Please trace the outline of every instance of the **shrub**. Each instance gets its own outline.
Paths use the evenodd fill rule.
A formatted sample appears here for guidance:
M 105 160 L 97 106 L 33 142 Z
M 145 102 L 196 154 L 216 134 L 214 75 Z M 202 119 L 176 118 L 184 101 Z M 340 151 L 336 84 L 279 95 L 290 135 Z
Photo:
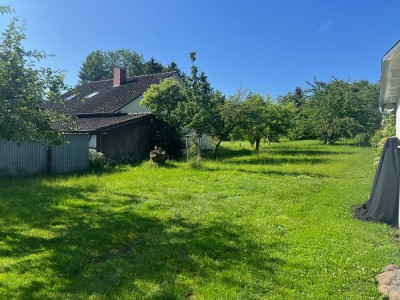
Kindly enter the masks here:
M 193 156 L 195 157 L 190 158 L 188 162 L 188 166 L 193 169 L 202 169 L 203 165 L 203 160 L 202 158 L 198 156 Z
M 358 133 L 354 138 L 355 143 L 356 143 L 360 146 L 365 146 L 370 144 L 370 142 L 371 136 L 365 133 Z
M 151 127 L 147 144 L 147 149 L 148 153 L 153 150 L 155 146 L 160 147 L 165 150 L 168 155 L 170 159 L 180 159 L 182 156 L 182 152 L 185 147 L 182 131 L 178 128 L 171 126 L 164 122 L 159 120 L 154 120 Z
M 370 140 L 371 145 L 375 152 L 374 167 L 377 167 L 379 163 L 379 159 L 384 145 L 388 138 L 396 136 L 395 135 L 395 130 L 396 132 L 395 123 L 395 118 L 394 114 L 390 114 L 392 115 L 385 115 L 383 118 L 382 125 L 380 129 L 376 130 L 374 135 Z
M 94 149 L 89 149 L 89 163 L 90 167 L 96 168 L 100 168 L 104 167 L 105 163 L 105 158 L 103 153 L 99 152 L 98 152 Z

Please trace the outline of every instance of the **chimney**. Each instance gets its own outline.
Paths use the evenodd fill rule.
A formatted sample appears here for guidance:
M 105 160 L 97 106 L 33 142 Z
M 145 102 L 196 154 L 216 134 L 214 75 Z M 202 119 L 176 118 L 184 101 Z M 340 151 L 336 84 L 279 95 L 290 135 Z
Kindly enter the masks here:
M 126 81 L 126 70 L 122 68 L 114 68 L 114 76 L 113 85 L 115 86 L 119 86 L 125 83 Z

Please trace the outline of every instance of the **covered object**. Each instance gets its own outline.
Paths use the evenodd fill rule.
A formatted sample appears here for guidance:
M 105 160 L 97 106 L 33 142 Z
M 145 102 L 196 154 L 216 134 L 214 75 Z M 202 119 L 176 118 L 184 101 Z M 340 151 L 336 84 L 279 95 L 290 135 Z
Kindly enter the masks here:
M 370 220 L 387 223 L 393 226 L 398 226 L 399 218 L 399 196 L 400 162 L 400 149 L 398 148 L 399 142 L 397 138 L 390 138 L 385 144 L 375 176 L 370 197 L 368 201 L 355 209 L 355 213 L 358 218 L 365 220 Z

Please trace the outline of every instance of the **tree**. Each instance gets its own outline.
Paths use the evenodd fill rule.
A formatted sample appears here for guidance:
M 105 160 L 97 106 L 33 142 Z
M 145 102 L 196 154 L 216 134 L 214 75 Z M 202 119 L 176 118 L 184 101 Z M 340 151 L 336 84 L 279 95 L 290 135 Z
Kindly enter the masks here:
M 140 105 L 148 107 L 160 122 L 155 122 L 154 127 L 150 135 L 150 147 L 158 146 L 167 151 L 171 158 L 177 158 L 181 156 L 183 147 L 183 142 L 182 123 L 179 116 L 178 110 L 178 104 L 185 100 L 180 87 L 176 80 L 169 78 L 162 80 L 159 84 L 154 84 L 144 93 L 143 98 L 140 103 Z
M 309 129 L 306 122 L 302 122 L 306 119 L 303 114 L 303 107 L 307 102 L 307 98 L 304 92 L 301 87 L 297 86 L 295 89 L 294 93 L 289 92 L 284 96 L 279 96 L 277 99 L 277 103 L 282 107 L 288 108 L 291 113 L 290 126 L 286 130 L 286 134 L 289 138 L 293 140 L 311 138 Z
M 53 129 L 52 125 L 56 122 L 65 122 L 69 119 L 54 111 L 50 111 L 42 109 L 44 102 L 48 99 L 60 99 L 61 92 L 67 88 L 63 82 L 64 74 L 47 68 L 38 68 L 35 64 L 36 62 L 46 58 L 46 54 L 40 51 L 34 50 L 26 50 L 23 46 L 23 42 L 26 38 L 24 25 L 18 25 L 18 21 L 15 17 L 10 23 L 5 31 L 1 34 L 0 45 L 0 140 L 8 140 L 16 142 L 32 141 L 55 142 L 61 142 L 61 133 Z M 0 12 L 8 12 L 12 10 L 1 7 Z
M 155 74 L 164 72 L 164 66 L 160 63 L 153 57 L 150 60 L 144 63 L 144 74 Z
M 264 99 L 261 95 L 249 93 L 244 101 L 241 103 L 237 120 L 238 127 L 232 133 L 238 138 L 243 138 L 249 140 L 252 146 L 255 145 L 255 151 L 259 150 L 260 143 L 263 138 L 267 138 L 269 142 L 278 140 L 279 137 L 287 134 L 288 130 L 292 125 L 293 120 L 296 110 L 294 104 L 288 103 L 284 105 L 275 103 L 268 94 Z
M 93 51 L 87 56 L 80 69 L 79 76 L 81 83 L 101 80 L 105 80 L 113 78 L 113 70 L 117 67 L 125 68 L 127 71 L 127 76 L 130 77 L 145 74 L 145 66 L 143 56 L 137 53 L 137 52 L 125 49 L 118 50 L 105 52 L 100 50 Z
M 354 82 L 351 85 L 352 92 L 356 94 L 358 99 L 357 104 L 356 110 L 353 114 L 353 117 L 358 121 L 362 128 L 356 133 L 361 134 L 365 134 L 369 138 L 373 136 L 375 131 L 379 128 L 382 120 L 382 115 L 377 108 L 379 105 L 379 84 L 369 84 L 369 82 L 365 80 Z
M 143 98 L 140 103 L 143 106 L 150 108 L 151 112 L 160 119 L 166 122 L 172 126 L 181 126 L 182 124 L 177 110 L 180 103 L 185 102 L 185 98 L 179 85 L 176 80 L 168 78 L 157 84 L 151 85 L 149 89 L 144 93 Z
M 315 81 L 310 83 L 312 95 L 310 97 L 310 101 L 303 107 L 303 116 L 305 117 L 302 121 L 307 123 L 314 136 L 327 144 L 331 144 L 341 138 L 353 137 L 357 134 L 364 133 L 372 136 L 374 131 L 379 127 L 381 117 L 376 109 L 378 101 L 378 91 L 375 85 L 370 86 L 367 81 L 362 81 L 350 83 L 342 80 L 334 79 L 327 83 Z
M 227 139 L 236 126 L 240 125 L 241 115 L 241 103 L 244 98 L 244 93 L 239 89 L 234 96 L 227 98 L 222 95 L 219 91 L 214 92 L 211 99 L 212 103 L 212 113 L 213 117 L 210 124 L 210 133 L 213 139 L 214 144 L 213 149 L 213 157 L 216 158 L 221 142 Z
M 216 152 L 221 142 L 229 132 L 225 133 L 228 129 L 228 108 L 224 97 L 218 92 L 214 93 L 209 82 L 204 72 L 198 72 L 198 68 L 194 64 L 196 57 L 195 52 L 191 52 L 190 57 L 193 63 L 191 70 L 191 76 L 183 76 L 183 89 L 181 90 L 177 82 L 171 79 L 162 81 L 160 84 L 151 86 L 149 90 L 145 93 L 141 104 L 149 107 L 154 114 L 160 119 L 175 127 L 183 128 L 194 132 L 193 137 L 200 136 L 205 133 L 211 133 L 218 138 Z M 176 64 L 170 63 L 169 68 L 177 70 Z
M 173 61 L 163 70 L 166 72 L 171 72 L 173 71 L 177 73 L 180 78 L 181 76 L 181 78 L 185 76 L 183 72 L 178 68 L 177 64 Z
M 301 108 L 302 105 L 306 102 L 303 91 L 301 87 L 297 86 L 295 89 L 294 93 L 289 92 L 287 95 L 283 96 L 279 96 L 277 99 L 277 103 L 283 105 L 289 104 L 289 103 L 293 104 L 296 108 Z
M 143 56 L 139 54 L 135 51 L 133 51 L 126 49 L 119 49 L 121 50 L 109 51 L 106 54 L 106 65 L 108 73 L 109 78 L 113 78 L 113 69 L 116 67 L 125 68 L 127 72 L 127 76 L 130 77 L 145 74 L 145 66 Z
M 186 98 L 186 101 L 179 104 L 180 115 L 185 127 L 193 130 L 198 135 L 209 132 L 213 116 L 212 109 L 212 103 L 211 99 L 213 96 L 213 91 L 205 73 L 198 71 L 198 67 L 194 65 L 196 58 L 196 53 L 192 51 L 189 55 L 193 63 L 190 76 L 184 76 L 183 80 L 184 84 L 183 93 Z
M 242 110 L 242 115 L 244 119 L 242 127 L 243 131 L 244 137 L 250 141 L 251 145 L 255 145 L 255 150 L 258 151 L 261 139 L 265 136 L 269 123 L 267 121 L 267 109 L 266 102 L 262 96 L 257 94 L 249 94 L 243 103 Z
M 284 105 L 274 103 L 271 99 L 267 99 L 266 103 L 265 116 L 266 127 L 265 130 L 265 135 L 267 138 L 269 143 L 276 140 L 281 136 L 287 135 L 288 131 L 292 126 L 294 117 L 297 111 L 295 104 L 290 102 Z
M 4 15 L 2 14 L 13 13 L 14 11 L 14 9 L 8 6 L 0 6 L 0 14 L 1 14 Z
M 82 83 L 103 80 L 112 78 L 110 74 L 109 66 L 107 66 L 107 59 L 105 53 L 99 50 L 97 50 L 90 53 L 82 64 L 79 74 L 79 78 Z

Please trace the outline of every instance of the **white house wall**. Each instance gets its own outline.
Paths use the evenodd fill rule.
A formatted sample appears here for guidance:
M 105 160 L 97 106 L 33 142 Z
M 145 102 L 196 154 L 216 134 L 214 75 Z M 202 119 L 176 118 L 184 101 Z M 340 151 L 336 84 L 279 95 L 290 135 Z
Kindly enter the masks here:
M 211 136 L 207 135 L 208 134 L 203 134 L 201 138 L 201 149 L 204 150 L 212 150 L 213 148 L 213 142 Z M 191 146 L 192 141 L 193 131 L 192 131 L 187 134 L 190 135 L 190 136 L 188 140 L 188 148 L 192 147 Z
M 400 138 L 400 98 L 397 103 L 396 110 L 396 137 L 399 138 Z
M 213 142 L 211 136 L 206 135 L 208 134 L 204 134 L 203 133 L 201 142 L 202 144 L 202 149 L 209 150 L 211 150 L 213 147 Z
M 122 113 L 139 113 L 150 112 L 150 109 L 147 107 L 142 106 L 141 107 L 140 102 L 143 98 L 143 96 L 140 96 L 121 109 L 119 112 Z
M 140 105 L 140 101 L 143 99 L 143 95 L 135 99 L 120 110 L 119 113 L 141 113 L 150 112 L 150 109 L 146 107 Z M 183 83 L 179 76 L 176 74 L 175 74 L 168 78 L 171 79 L 176 80 L 180 87 L 184 86 L 183 85 Z

